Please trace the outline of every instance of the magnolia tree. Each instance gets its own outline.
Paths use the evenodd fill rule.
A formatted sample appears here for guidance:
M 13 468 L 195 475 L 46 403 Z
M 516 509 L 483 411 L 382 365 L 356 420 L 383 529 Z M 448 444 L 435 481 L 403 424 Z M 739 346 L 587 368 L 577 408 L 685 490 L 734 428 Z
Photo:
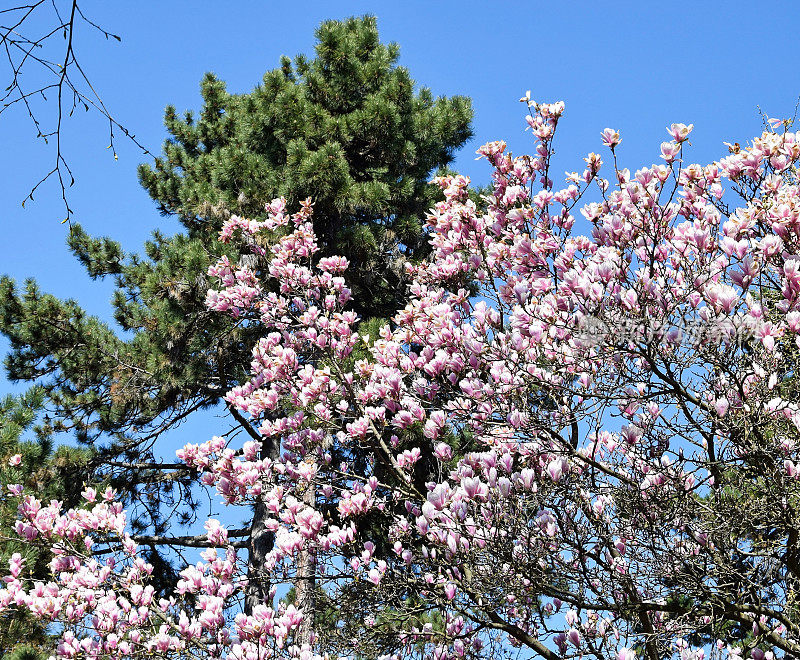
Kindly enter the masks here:
M 86 489 L 86 506 L 65 512 L 10 484 L 7 496 L 20 498 L 17 531 L 24 539 L 53 549 L 51 582 L 31 582 L 22 556 L 13 556 L 0 603 L 52 621 L 61 637 L 56 657 L 223 657 L 247 660 L 287 657 L 495 658 L 507 655 L 548 658 L 786 658 L 800 655 L 800 619 L 796 597 L 800 583 L 800 459 L 795 378 L 800 342 L 800 136 L 777 121 L 762 136 L 707 167 L 683 162 L 690 126 L 675 124 L 661 150 L 661 163 L 632 172 L 617 165 L 618 132 L 607 128 L 601 135 L 610 165 L 593 152 L 560 189 L 551 180 L 552 143 L 564 104 L 538 104 L 527 99 L 530 126 L 538 141 L 534 156 L 512 157 L 500 141 L 479 149 L 493 167 L 493 193 L 481 210 L 470 199 L 462 175 L 436 179 L 446 198 L 429 213 L 432 259 L 414 268 L 409 304 L 377 335 L 362 334 L 349 307 L 345 258 L 317 258 L 309 202 L 293 214 L 277 199 L 262 223 L 233 217 L 219 238 L 241 245 L 241 265 L 223 259 L 210 270 L 221 284 L 208 298 L 209 307 L 264 330 L 253 352 L 252 379 L 229 392 L 228 402 L 259 423 L 263 442 L 218 438 L 184 447 L 178 454 L 227 503 L 265 506 L 271 543 L 264 566 L 248 574 L 241 546 L 216 519 L 206 522 L 208 547 L 183 573 L 175 594 L 157 599 L 148 583 L 151 570 L 126 532 L 124 513 L 111 493 Z M 245 613 L 241 605 L 249 582 L 258 581 L 269 597 Z M 421 443 L 435 447 L 435 462 L 421 466 Z

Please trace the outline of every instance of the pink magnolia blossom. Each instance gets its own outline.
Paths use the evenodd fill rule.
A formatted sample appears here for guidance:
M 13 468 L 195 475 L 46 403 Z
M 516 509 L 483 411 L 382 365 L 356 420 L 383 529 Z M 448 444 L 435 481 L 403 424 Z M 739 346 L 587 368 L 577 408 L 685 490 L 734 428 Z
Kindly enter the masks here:
M 639 647 L 651 657 L 701 658 L 706 651 L 686 642 L 701 631 L 751 630 L 775 657 L 794 657 L 800 641 L 776 594 L 790 592 L 794 579 L 777 546 L 793 536 L 790 506 L 800 495 L 800 407 L 789 387 L 800 331 L 800 235 L 799 134 L 769 130 L 742 149 L 708 165 L 678 163 L 693 125 L 673 124 L 659 164 L 631 170 L 616 166 L 618 132 L 606 128 L 602 141 L 615 152 L 610 165 L 592 152 L 561 189 L 551 180 L 550 159 L 564 105 L 535 103 L 527 95 L 528 125 L 537 142 L 531 156 L 514 156 L 501 140 L 478 149 L 491 168 L 492 190 L 479 205 L 469 194 L 469 178 L 454 174 L 434 179 L 443 196 L 425 218 L 432 258 L 409 266 L 409 301 L 372 339 L 359 333 L 359 318 L 348 308 L 347 259 L 320 257 L 310 201 L 291 214 L 282 199 L 269 204 L 265 221 L 230 218 L 219 238 L 253 257 L 252 267 L 225 256 L 209 269 L 208 307 L 259 330 L 248 378 L 227 392 L 226 403 L 253 423 L 253 439 L 214 437 L 185 445 L 177 454 L 227 504 L 259 507 L 269 544 L 262 565 L 249 570 L 236 535 L 213 518 L 191 543 L 204 547 L 196 562 L 183 567 L 174 594 L 156 596 L 151 573 L 113 493 L 87 486 L 81 506 L 70 510 L 7 487 L 7 496 L 18 498 L 17 534 L 53 551 L 50 580 L 32 584 L 22 554 L 12 555 L 0 595 L 0 611 L 19 608 L 52 623 L 59 634 L 58 658 L 226 657 L 238 660 L 321 657 L 323 637 L 299 644 L 298 628 L 314 614 L 277 599 L 278 587 L 312 582 L 371 631 L 379 621 L 370 604 L 391 602 L 404 624 L 391 632 L 401 657 L 464 658 L 521 646 L 546 657 L 579 655 L 633 660 Z M 273 585 L 269 598 L 244 612 L 239 604 L 253 579 Z M 743 502 L 735 492 L 753 492 L 746 504 L 771 537 L 743 528 Z M 720 657 L 741 657 L 741 644 L 719 640 L 713 648 Z M 418 601 L 439 614 L 436 625 L 418 618 Z M 352 657 L 359 652 L 351 639 L 341 645 Z M 727 591 L 719 585 L 742 583 L 747 589 Z M 416 594 L 406 613 L 402 593 Z M 261 232 L 276 232 L 271 241 L 255 240 Z

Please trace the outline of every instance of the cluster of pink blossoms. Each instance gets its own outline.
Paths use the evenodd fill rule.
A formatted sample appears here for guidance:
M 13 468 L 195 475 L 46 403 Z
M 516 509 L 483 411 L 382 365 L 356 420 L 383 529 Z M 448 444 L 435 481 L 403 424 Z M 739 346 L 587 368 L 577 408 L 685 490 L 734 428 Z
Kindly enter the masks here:
M 256 423 L 262 438 L 234 448 L 224 437 L 184 447 L 178 455 L 230 504 L 264 504 L 273 543 L 261 570 L 270 584 L 294 584 L 303 557 L 314 556 L 315 583 L 327 591 L 344 616 L 366 612 L 363 634 L 336 647 L 352 657 L 389 632 L 378 616 L 388 617 L 398 651 L 386 657 L 495 658 L 520 646 L 543 658 L 776 658 L 800 655 L 800 626 L 787 600 L 800 579 L 794 554 L 800 496 L 800 417 L 795 384 L 800 343 L 800 136 L 780 125 L 707 167 L 683 162 L 691 125 L 672 124 L 658 164 L 632 172 L 615 166 L 606 180 L 602 156 L 592 152 L 559 190 L 551 179 L 552 146 L 564 104 L 535 104 L 526 97 L 537 145 L 534 156 L 513 157 L 501 141 L 478 150 L 492 165 L 493 192 L 479 204 L 468 196 L 469 180 L 459 175 L 435 179 L 444 196 L 427 217 L 433 254 L 423 264 L 410 265 L 409 303 L 376 335 L 360 335 L 357 315 L 347 310 L 346 259 L 318 257 L 310 202 L 291 216 L 280 199 L 270 204 L 265 222 L 230 219 L 220 236 L 256 256 L 248 268 L 223 259 L 209 270 L 222 287 L 208 294 L 208 306 L 264 330 L 254 349 L 250 380 L 229 391 L 227 402 Z M 208 542 L 220 546 L 183 571 L 178 594 L 156 602 L 120 509 L 109 502 L 65 514 L 26 498 L 20 506 L 20 534 L 50 543 L 56 552 L 51 583 L 27 583 L 21 557 L 13 558 L 1 607 L 25 607 L 64 626 L 58 657 L 186 657 L 264 658 L 321 656 L 320 637 L 301 648 L 292 641 L 306 611 L 267 602 L 247 615 L 236 610 L 247 581 L 223 526 L 207 523 Z M 253 239 L 259 232 L 284 233 L 267 254 Z M 101 564 L 91 550 L 102 541 L 120 556 Z M 620 135 L 606 128 L 601 138 L 616 160 Z M 725 199 L 726 186 L 740 199 L 734 207 Z
M 113 502 L 116 494 L 109 489 L 104 494 L 104 502 L 93 504 L 97 494 L 91 487 L 84 492 L 87 507 L 61 512 L 61 504 L 55 500 L 46 507 L 31 495 L 21 499 L 16 532 L 29 543 L 42 542 L 52 550 L 51 582 L 26 580 L 26 561 L 19 552 L 11 557 L 4 588 L 0 590 L 0 610 L 11 607 L 24 608 L 39 619 L 57 622 L 62 631 L 56 651 L 57 658 L 93 658 L 184 657 L 201 652 L 204 657 L 226 657 L 239 660 L 260 660 L 274 656 L 303 618 L 292 604 L 275 609 L 266 605 L 255 610 L 251 616 L 238 615 L 232 624 L 228 614 L 237 601 L 242 579 L 235 551 L 229 548 L 222 556 L 212 547 L 202 553 L 202 560 L 182 570 L 175 594 L 168 599 L 156 598 L 153 586 L 147 583 L 154 568 L 141 557 L 138 546 L 125 531 L 126 519 L 120 504 Z M 210 542 L 227 546 L 227 533 L 216 520 L 206 523 Z M 181 603 L 189 596 L 193 607 Z M 96 540 L 103 550 L 94 553 Z

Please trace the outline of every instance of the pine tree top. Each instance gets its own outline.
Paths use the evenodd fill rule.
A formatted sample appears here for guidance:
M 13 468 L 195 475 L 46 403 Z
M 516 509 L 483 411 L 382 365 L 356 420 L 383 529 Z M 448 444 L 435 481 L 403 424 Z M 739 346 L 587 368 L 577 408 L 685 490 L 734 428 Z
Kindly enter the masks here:
M 327 21 L 318 28 L 315 57 L 282 58 L 281 66 L 265 73 L 262 83 L 248 94 L 229 94 L 219 78 L 208 73 L 201 82 L 202 110 L 181 115 L 168 105 L 164 120 L 170 136 L 155 164 L 139 167 L 140 181 L 164 214 L 176 214 L 191 236 L 217 232 L 223 214 L 232 213 L 255 218 L 263 215 L 265 203 L 283 195 L 291 206 L 310 196 L 315 204 L 315 230 L 321 238 L 324 254 L 343 253 L 354 265 L 351 285 L 360 293 L 363 288 L 375 305 L 372 315 L 388 315 L 398 307 L 404 261 L 421 256 L 427 247 L 422 235 L 422 219 L 436 198 L 428 182 L 433 173 L 451 163 L 455 151 L 471 137 L 472 105 L 467 97 L 435 98 L 427 88 L 417 90 L 407 69 L 397 65 L 399 46 L 380 42 L 375 17 L 368 16 L 340 21 Z

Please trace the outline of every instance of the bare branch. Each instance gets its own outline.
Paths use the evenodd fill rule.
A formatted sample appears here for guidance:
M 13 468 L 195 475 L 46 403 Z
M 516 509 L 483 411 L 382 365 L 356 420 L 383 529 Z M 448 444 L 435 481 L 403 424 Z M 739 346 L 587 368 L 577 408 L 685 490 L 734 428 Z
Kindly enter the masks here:
M 0 114 L 17 106 L 23 106 L 34 128 L 35 136 L 49 145 L 54 142 L 54 152 L 52 166 L 33 186 L 21 204 L 33 200 L 38 189 L 50 179 L 57 179 L 65 212 L 64 222 L 69 222 L 74 212 L 69 204 L 67 190 L 76 181 L 63 149 L 62 134 L 65 121 L 79 108 L 97 111 L 108 123 L 110 147 L 116 160 L 115 130 L 119 131 L 146 155 L 153 155 L 136 137 L 112 115 L 77 58 L 74 37 L 80 22 L 99 32 L 107 39 L 122 41 L 120 37 L 104 28 L 86 16 L 76 0 L 37 0 L 0 11 L 0 46 L 8 66 L 8 84 L 0 96 Z M 48 100 L 49 93 L 54 93 L 55 101 Z M 63 36 L 63 46 L 58 37 Z M 42 23 L 48 27 L 41 29 Z

